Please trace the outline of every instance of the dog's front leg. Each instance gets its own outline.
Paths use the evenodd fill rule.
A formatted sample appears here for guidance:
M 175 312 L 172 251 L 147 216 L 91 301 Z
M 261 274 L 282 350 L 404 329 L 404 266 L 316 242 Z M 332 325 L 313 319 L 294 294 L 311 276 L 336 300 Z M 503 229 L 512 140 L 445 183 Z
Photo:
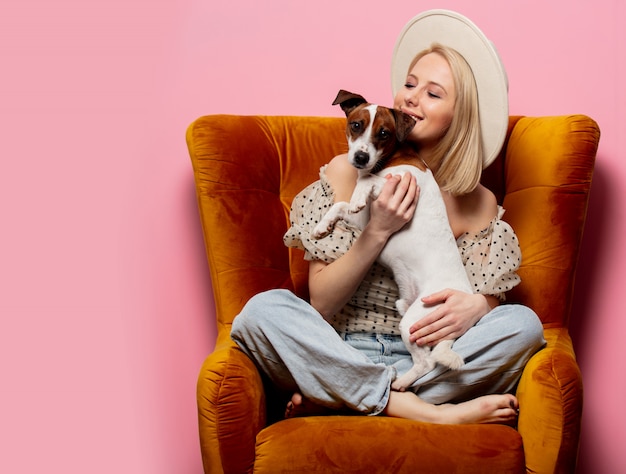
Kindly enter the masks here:
M 350 213 L 358 213 L 367 206 L 370 201 L 377 198 L 384 183 L 385 180 L 375 175 L 368 175 L 366 176 L 360 177 L 353 192 L 350 203 Z
M 337 221 L 341 219 L 346 219 L 350 213 L 350 203 L 344 202 L 339 202 L 334 204 L 315 227 L 313 231 L 313 236 L 316 240 L 322 238 L 332 232 Z

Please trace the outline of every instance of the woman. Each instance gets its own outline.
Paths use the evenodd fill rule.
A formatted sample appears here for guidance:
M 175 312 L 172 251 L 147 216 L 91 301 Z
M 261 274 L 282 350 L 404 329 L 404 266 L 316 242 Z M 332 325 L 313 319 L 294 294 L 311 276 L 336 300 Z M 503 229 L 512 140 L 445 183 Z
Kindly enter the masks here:
M 475 68 L 467 62 L 493 58 L 494 50 L 483 41 L 478 47 L 467 38 L 483 34 L 461 16 L 438 12 L 417 16 L 402 33 L 394 57 L 404 69 L 404 85 L 397 87 L 393 106 L 417 120 L 408 140 L 433 172 L 442 191 L 452 229 L 475 293 L 469 294 L 443 288 L 423 301 L 427 304 L 440 304 L 430 314 L 411 328 L 414 343 L 433 345 L 444 339 L 456 339 L 453 349 L 465 359 L 465 365 L 456 372 L 439 367 L 417 380 L 408 392 L 395 392 L 389 387 L 394 378 L 409 369 L 413 363 L 396 328 L 400 318 L 394 307 L 399 292 L 390 272 L 375 261 L 388 239 L 412 218 L 420 193 L 412 176 L 389 176 L 380 196 L 372 203 L 370 221 L 362 232 L 345 224 L 337 226 L 331 235 L 317 241 L 309 237 L 316 223 L 335 200 L 349 201 L 358 175 L 343 154 L 333 159 L 320 173 L 320 180 L 306 188 L 293 200 L 291 228 L 285 236 L 285 244 L 304 249 L 309 265 L 310 305 L 286 290 L 274 290 L 252 297 L 233 323 L 232 337 L 278 387 L 292 392 L 291 408 L 303 407 L 303 400 L 326 407 L 440 423 L 514 422 L 518 409 L 517 399 L 511 394 L 528 359 L 544 344 L 541 323 L 531 309 L 518 305 L 500 305 L 506 291 L 520 282 L 515 272 L 520 262 L 519 246 L 511 227 L 500 219 L 503 213 L 493 194 L 479 183 L 482 168 L 495 158 L 502 143 L 502 118 L 508 119 L 508 109 L 496 117 L 496 135 L 484 132 L 491 118 L 478 99 L 489 105 L 502 99 L 501 91 L 484 82 L 482 75 L 494 72 Z M 415 32 L 436 31 L 442 43 L 421 51 L 407 67 L 401 64 L 408 44 L 416 46 Z M 449 28 L 425 28 L 433 20 L 446 22 Z M 475 49 L 461 55 L 460 51 L 468 45 Z M 439 31 L 455 31 L 452 39 Z

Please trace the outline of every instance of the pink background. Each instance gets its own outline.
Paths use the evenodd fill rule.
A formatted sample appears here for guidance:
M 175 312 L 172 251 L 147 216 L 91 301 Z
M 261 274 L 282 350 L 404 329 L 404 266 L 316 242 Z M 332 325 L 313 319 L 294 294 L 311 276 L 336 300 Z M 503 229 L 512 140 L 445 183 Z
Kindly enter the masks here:
M 132 0 L 8 0 L 0 8 L 0 221 L 0 378 L 0 472 L 129 473 L 199 473 L 201 469 L 195 407 L 195 384 L 199 367 L 214 345 L 213 305 L 184 131 L 197 116 L 215 113 L 250 114 L 340 115 L 330 104 L 338 88 L 352 89 L 375 101 L 390 103 L 389 60 L 397 33 L 412 16 L 428 8 L 453 8 L 471 17 L 497 44 L 509 74 L 511 113 L 530 115 L 586 113 L 598 121 L 603 131 L 577 283 L 576 305 L 572 330 L 586 389 L 580 472 L 609 473 L 626 472 L 626 418 L 623 407 L 626 318 L 624 301 L 626 170 L 624 116 L 626 112 L 626 8 L 621 0 L 425 1 L 372 2 L 323 0 L 312 2 L 282 1 Z

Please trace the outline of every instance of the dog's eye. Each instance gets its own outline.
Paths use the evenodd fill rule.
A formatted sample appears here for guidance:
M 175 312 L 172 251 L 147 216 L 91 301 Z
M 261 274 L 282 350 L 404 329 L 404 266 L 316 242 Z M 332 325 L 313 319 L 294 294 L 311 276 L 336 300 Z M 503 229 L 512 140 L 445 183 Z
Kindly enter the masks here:
M 355 122 L 350 122 L 350 127 L 353 132 L 358 132 L 361 130 L 361 126 L 362 126 L 361 122 L 353 121 Z
M 382 140 L 384 140 L 388 139 L 391 135 L 389 131 L 385 129 L 381 129 L 378 134 L 378 138 Z

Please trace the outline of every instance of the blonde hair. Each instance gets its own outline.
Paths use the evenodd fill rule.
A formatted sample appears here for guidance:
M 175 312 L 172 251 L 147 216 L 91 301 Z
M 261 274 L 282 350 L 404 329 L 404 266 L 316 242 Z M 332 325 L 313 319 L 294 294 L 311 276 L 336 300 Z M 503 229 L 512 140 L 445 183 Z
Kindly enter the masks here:
M 448 62 L 451 70 L 456 91 L 456 98 L 452 121 L 436 148 L 431 163 L 436 170 L 435 177 L 441 189 L 449 192 L 453 195 L 463 195 L 472 191 L 479 185 L 482 172 L 483 160 L 483 149 L 478 104 L 478 93 L 473 73 L 470 67 L 462 55 L 455 50 L 434 42 L 431 47 L 419 53 L 410 64 L 409 73 L 423 56 L 433 53 L 440 55 Z

